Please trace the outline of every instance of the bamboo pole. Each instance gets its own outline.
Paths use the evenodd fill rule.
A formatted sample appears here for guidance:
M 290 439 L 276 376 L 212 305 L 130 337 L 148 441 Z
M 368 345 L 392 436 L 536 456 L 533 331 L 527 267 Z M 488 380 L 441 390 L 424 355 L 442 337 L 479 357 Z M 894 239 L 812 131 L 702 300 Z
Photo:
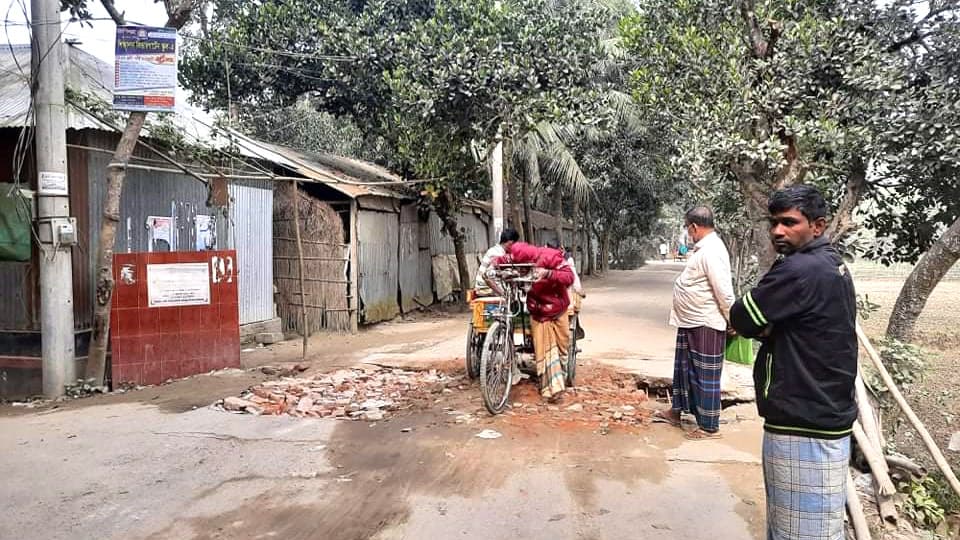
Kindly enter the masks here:
M 859 420 L 853 424 L 853 434 L 871 469 L 879 487 L 879 493 L 882 495 L 892 495 L 896 493 L 896 488 L 889 476 L 889 472 L 881 450 L 875 447 L 873 443 L 864 431 Z
M 954 492 L 960 497 L 960 483 L 943 454 L 924 425 L 917 416 L 905 398 L 899 390 L 889 373 L 884 366 L 880 357 L 872 345 L 858 322 L 856 328 L 857 335 L 892 396 L 913 426 L 919 433 L 937 465 L 944 474 Z
M 856 396 L 859 410 L 859 419 L 864 431 L 873 443 L 874 447 L 883 452 L 884 445 L 883 437 L 876 413 L 871 403 L 870 398 L 863 381 L 861 375 L 858 374 L 855 383 Z
M 299 207 L 299 203 L 298 182 L 292 181 L 292 187 L 295 229 L 295 237 L 297 249 L 298 261 L 298 273 L 301 298 L 305 299 L 305 280 L 303 248 L 301 238 Z M 309 334 L 306 302 L 301 302 L 302 338 L 302 359 L 306 359 L 308 347 Z
M 846 483 L 846 504 L 855 535 L 857 540 L 871 540 L 871 534 L 864 514 L 862 505 L 857 492 L 851 475 L 848 468 Z
M 892 524 L 896 524 L 899 520 L 899 516 L 894 499 L 894 496 L 883 495 L 879 493 L 879 487 L 877 487 L 877 503 L 880 517 L 885 522 Z
M 909 473 L 917 477 L 925 476 L 927 472 L 925 468 L 904 457 L 892 455 L 886 455 L 886 461 L 889 467 L 893 467 Z

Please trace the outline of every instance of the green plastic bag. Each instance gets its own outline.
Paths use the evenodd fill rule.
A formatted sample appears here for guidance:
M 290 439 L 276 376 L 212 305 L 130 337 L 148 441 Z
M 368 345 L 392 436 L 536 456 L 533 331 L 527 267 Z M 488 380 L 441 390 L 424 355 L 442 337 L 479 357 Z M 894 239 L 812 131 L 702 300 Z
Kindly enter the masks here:
M 0 183 L 0 261 L 29 261 L 31 257 L 31 228 L 32 224 L 31 207 L 29 199 L 23 197 L 13 185 L 8 183 Z
M 754 361 L 753 343 L 750 339 L 739 336 L 730 337 L 728 336 L 725 349 L 725 360 L 744 365 L 753 365 Z

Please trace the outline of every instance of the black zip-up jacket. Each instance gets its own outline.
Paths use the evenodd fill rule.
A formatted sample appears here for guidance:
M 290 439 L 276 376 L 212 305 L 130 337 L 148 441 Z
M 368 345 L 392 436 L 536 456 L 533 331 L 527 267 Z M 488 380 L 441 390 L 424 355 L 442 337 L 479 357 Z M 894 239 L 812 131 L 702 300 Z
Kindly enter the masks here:
M 765 431 L 827 439 L 841 438 L 850 434 L 857 415 L 854 381 L 857 373 L 856 301 L 852 279 L 839 254 L 824 237 L 820 237 L 792 254 L 777 261 L 756 287 L 735 303 L 731 310 L 731 325 L 742 336 L 759 339 L 762 343 L 753 368 L 759 414 L 765 419 Z

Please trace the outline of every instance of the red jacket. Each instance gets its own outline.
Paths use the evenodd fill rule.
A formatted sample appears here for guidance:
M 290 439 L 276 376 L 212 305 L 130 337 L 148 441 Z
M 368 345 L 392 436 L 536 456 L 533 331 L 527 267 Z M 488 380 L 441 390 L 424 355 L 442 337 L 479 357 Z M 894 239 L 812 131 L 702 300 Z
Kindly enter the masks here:
M 531 316 L 538 322 L 552 321 L 566 313 L 570 302 L 568 288 L 574 283 L 574 274 L 568 263 L 564 259 L 562 252 L 551 248 L 544 247 L 540 248 L 523 242 L 516 242 L 511 247 L 507 256 L 499 258 L 494 264 L 513 263 L 532 263 L 537 267 L 551 270 L 548 276 L 533 283 L 527 297 L 527 306 Z

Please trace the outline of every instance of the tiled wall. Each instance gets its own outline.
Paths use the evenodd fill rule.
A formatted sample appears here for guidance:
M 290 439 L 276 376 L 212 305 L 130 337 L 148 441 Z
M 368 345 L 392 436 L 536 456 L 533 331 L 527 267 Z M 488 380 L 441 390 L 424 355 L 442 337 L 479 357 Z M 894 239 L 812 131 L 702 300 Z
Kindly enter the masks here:
M 238 268 L 235 250 L 224 251 L 132 253 L 115 255 L 113 264 L 115 285 L 111 314 L 112 384 L 129 383 L 147 385 L 227 367 L 240 367 L 238 288 Z M 207 263 L 210 282 L 210 301 L 209 305 L 149 308 L 148 304 L 147 264 Z M 232 261 L 232 271 L 214 276 L 209 270 L 214 257 Z M 121 280 L 121 269 L 132 264 L 133 280 Z

